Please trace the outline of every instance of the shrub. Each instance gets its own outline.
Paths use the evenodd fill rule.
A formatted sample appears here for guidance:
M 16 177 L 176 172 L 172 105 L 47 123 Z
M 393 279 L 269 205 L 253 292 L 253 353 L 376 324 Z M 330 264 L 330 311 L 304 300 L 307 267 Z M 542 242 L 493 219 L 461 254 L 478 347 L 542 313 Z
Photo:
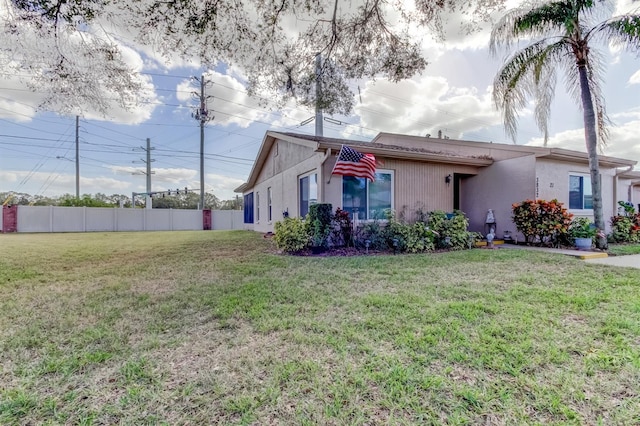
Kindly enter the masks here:
M 332 210 L 332 205 L 328 203 L 318 203 L 310 206 L 308 215 L 311 226 L 311 244 L 316 247 L 326 247 L 328 244 L 328 238 L 331 232 Z
M 282 221 L 275 222 L 274 229 L 275 231 L 274 240 L 278 249 L 288 253 L 296 253 L 301 251 L 308 247 L 310 241 L 309 236 L 308 226 L 306 221 L 300 218 L 291 218 L 287 217 Z
M 611 218 L 612 232 L 610 236 L 614 242 L 623 242 L 640 243 L 640 213 L 634 213 L 627 216 L 618 215 Z
M 343 246 L 348 247 L 354 245 L 353 236 L 353 226 L 350 213 L 347 211 L 337 208 L 332 220 L 332 243 L 337 246 Z
M 478 236 L 468 231 L 468 220 L 465 214 L 459 210 L 454 211 L 453 215 L 449 215 L 440 209 L 429 213 L 428 220 L 428 227 L 437 234 L 435 242 L 437 248 L 446 248 L 454 250 L 460 250 L 468 248 Z
M 383 228 L 378 220 L 373 220 L 375 221 L 365 223 L 364 225 L 357 230 L 356 237 L 354 243 L 359 248 L 366 248 L 366 241 L 369 241 L 369 248 L 373 250 L 386 250 L 387 248 L 386 238 L 383 232 Z
M 571 220 L 573 215 L 568 212 L 559 201 L 555 199 L 548 202 L 540 199 L 541 200 L 526 200 L 520 203 L 514 203 L 512 206 L 512 219 L 517 228 L 525 237 L 526 242 L 531 243 L 537 242 L 557 245 L 564 239 L 566 239 Z

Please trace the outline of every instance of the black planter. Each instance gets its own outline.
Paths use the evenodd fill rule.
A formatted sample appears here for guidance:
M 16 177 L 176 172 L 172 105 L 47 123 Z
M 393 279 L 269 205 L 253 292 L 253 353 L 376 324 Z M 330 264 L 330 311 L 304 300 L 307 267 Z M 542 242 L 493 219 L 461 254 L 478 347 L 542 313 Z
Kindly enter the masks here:
M 326 248 L 322 246 L 312 246 L 311 249 L 312 254 L 320 254 L 325 252 L 326 250 Z

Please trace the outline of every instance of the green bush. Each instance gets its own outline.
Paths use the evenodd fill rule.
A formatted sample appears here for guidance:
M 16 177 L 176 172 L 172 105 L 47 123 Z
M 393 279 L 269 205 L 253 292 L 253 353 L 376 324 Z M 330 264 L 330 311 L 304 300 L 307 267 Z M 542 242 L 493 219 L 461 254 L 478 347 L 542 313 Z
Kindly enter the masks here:
M 468 231 L 469 222 L 465 214 L 459 210 L 454 211 L 453 215 L 449 215 L 440 209 L 429 213 L 427 225 L 433 231 L 437 234 L 435 242 L 436 247 L 454 250 L 460 250 L 468 248 L 473 242 L 477 238 L 476 234 Z
M 331 232 L 332 226 L 332 205 L 329 203 L 318 203 L 310 206 L 308 215 L 311 226 L 311 244 L 316 247 L 324 247 L 328 246 L 328 238 Z
M 278 249 L 288 253 L 296 253 L 301 251 L 308 247 L 310 241 L 308 227 L 306 221 L 300 218 L 291 218 L 287 217 L 282 221 L 275 222 L 274 229 L 275 231 L 274 240 Z
M 366 242 L 369 241 L 369 248 L 372 250 L 386 250 L 388 247 L 386 242 L 386 238 L 384 234 L 384 228 L 377 219 L 373 221 L 365 223 L 356 231 L 356 235 L 354 243 L 357 248 L 366 248 Z

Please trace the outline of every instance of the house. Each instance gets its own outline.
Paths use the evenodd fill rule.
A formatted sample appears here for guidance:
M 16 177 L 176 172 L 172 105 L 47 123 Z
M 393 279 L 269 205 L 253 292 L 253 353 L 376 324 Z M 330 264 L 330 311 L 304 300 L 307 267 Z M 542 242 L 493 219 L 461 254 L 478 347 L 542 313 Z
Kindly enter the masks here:
M 592 217 L 590 180 L 587 154 L 573 150 L 492 143 L 381 133 L 369 142 L 270 131 L 266 133 L 247 181 L 235 190 L 243 194 L 245 203 L 244 221 L 247 228 L 262 232 L 273 231 L 273 224 L 286 216 L 301 217 L 306 215 L 310 204 L 322 202 L 350 211 L 358 220 L 369 220 L 381 217 L 386 209 L 405 210 L 410 215 L 418 209 L 423 211 L 460 209 L 468 215 L 471 231 L 487 232 L 486 218 L 489 208 L 494 212 L 497 236 L 502 236 L 505 230 L 515 234 L 516 229 L 511 219 L 511 203 L 534 198 L 559 199 L 574 215 Z M 604 213 L 607 219 L 617 212 L 617 200 L 640 202 L 640 172 L 631 171 L 637 161 L 600 156 Z M 362 152 L 374 154 L 378 162 L 375 181 L 330 174 L 343 144 Z

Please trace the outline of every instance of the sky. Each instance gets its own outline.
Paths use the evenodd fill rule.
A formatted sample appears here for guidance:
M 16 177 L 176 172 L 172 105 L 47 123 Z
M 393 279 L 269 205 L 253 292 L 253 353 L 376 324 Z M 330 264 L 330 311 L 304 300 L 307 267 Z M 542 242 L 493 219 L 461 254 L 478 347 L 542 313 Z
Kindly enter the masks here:
M 106 117 L 90 108 L 79 114 L 80 194 L 126 194 L 146 191 L 146 139 L 151 139 L 152 192 L 186 188 L 200 190 L 200 124 L 192 115 L 198 103 L 192 92 L 199 92 L 199 83 L 192 77 L 206 75 L 209 116 L 215 117 L 205 126 L 205 189 L 221 199 L 231 199 L 237 195 L 232 191 L 247 179 L 266 130 L 314 134 L 315 122 L 301 124 L 314 116 L 314 111 L 294 104 L 278 109 L 269 106 L 269 99 L 250 97 L 246 92 L 241 71 L 222 66 L 209 71 L 184 61 L 165 62 L 148 51 L 127 49 L 128 62 L 136 67 L 149 92 L 147 100 L 129 111 L 113 105 Z M 514 143 L 505 134 L 500 115 L 492 103 L 491 85 L 504 56 L 492 57 L 488 49 L 488 30 L 467 37 L 451 31 L 444 43 L 426 38 L 422 46 L 429 64 L 423 73 L 409 80 L 393 83 L 383 80 L 349 82 L 356 97 L 354 112 L 349 116 L 326 116 L 323 122 L 324 136 L 370 141 L 379 132 L 436 136 L 440 130 L 444 136 L 481 142 Z M 31 92 L 25 84 L 26 75 L 9 74 L 0 67 L 0 191 L 10 191 L 47 196 L 75 194 L 75 116 L 38 109 L 44 94 Z M 602 154 L 640 161 L 640 57 L 622 52 L 614 46 L 603 46 L 607 64 L 603 90 L 608 114 L 612 120 L 609 142 Z M 564 85 L 559 81 L 551 113 L 549 146 L 585 151 L 582 112 L 564 90 Z M 517 144 L 543 145 L 541 135 L 533 123 L 530 108 L 521 114 Z M 629 8 L 628 3 L 621 2 L 618 9 Z

